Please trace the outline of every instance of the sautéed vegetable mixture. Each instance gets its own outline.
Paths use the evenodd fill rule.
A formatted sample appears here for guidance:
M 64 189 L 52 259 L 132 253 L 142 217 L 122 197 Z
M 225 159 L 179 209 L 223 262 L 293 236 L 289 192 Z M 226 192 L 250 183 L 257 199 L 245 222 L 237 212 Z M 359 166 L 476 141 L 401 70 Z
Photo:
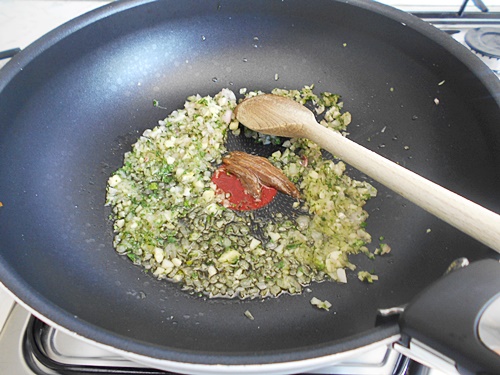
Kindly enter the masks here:
M 373 257 L 366 246 L 372 239 L 364 228 L 368 213 L 362 209 L 367 200 L 376 195 L 376 190 L 369 183 L 355 180 L 346 175 L 344 163 L 324 158 L 319 147 L 311 141 L 303 139 L 281 139 L 252 132 L 238 124 L 232 112 L 237 104 L 236 95 L 226 88 L 213 97 L 196 95 L 188 98 L 183 108 L 174 111 L 155 128 L 146 130 L 125 156 L 123 165 L 108 180 L 106 204 L 111 206 L 115 234 L 114 243 L 117 252 L 126 256 L 158 278 L 180 283 L 185 290 L 210 297 L 228 297 L 251 298 L 301 293 L 304 287 L 314 281 L 332 280 L 347 283 L 346 269 L 354 270 L 356 266 L 349 261 L 349 255 L 361 252 Z M 288 213 L 275 213 L 272 220 L 255 220 L 254 211 L 238 211 L 225 204 L 227 196 L 214 185 L 212 176 L 228 153 L 225 144 L 229 132 L 265 143 L 280 143 L 281 147 L 268 158 L 300 191 L 300 198 L 295 200 Z M 290 97 L 301 103 L 312 106 L 324 126 L 343 132 L 350 121 L 350 114 L 342 111 L 341 97 L 330 93 L 314 94 L 311 86 L 299 90 L 276 89 L 271 93 Z M 242 90 L 247 97 L 262 94 Z

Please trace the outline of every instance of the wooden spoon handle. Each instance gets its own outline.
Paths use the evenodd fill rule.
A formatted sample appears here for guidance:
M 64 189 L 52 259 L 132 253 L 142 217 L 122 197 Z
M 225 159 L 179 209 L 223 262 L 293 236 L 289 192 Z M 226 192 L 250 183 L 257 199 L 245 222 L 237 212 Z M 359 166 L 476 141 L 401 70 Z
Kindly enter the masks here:
M 318 145 L 357 169 L 446 222 L 500 253 L 500 215 L 493 212 L 465 198 L 442 187 L 358 144 L 329 129 L 316 123 L 309 128 L 307 137 L 317 143 Z

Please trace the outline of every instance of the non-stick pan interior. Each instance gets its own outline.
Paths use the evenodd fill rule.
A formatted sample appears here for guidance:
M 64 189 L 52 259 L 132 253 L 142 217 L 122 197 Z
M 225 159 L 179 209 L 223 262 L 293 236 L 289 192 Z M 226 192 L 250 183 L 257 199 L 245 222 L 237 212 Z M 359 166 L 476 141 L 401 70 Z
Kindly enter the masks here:
M 498 212 L 500 137 L 499 85 L 491 81 L 494 76 L 483 65 L 450 38 L 413 17 L 374 3 L 325 1 L 160 1 L 116 3 L 81 18 L 48 35 L 7 64 L 0 81 L 0 241 L 0 281 L 42 316 L 91 339 L 129 351 L 160 358 L 197 363 L 260 363 L 300 359 L 341 351 L 397 333 L 396 325 L 375 327 L 376 309 L 403 304 L 441 275 L 453 259 L 464 256 L 472 260 L 488 256 L 489 250 L 379 185 L 379 196 L 367 204 L 370 217 L 367 228 L 377 246 L 380 235 L 393 247 L 390 255 L 372 261 L 363 256 L 352 257 L 361 270 L 375 271 L 381 279 L 373 285 L 359 282 L 355 272 L 348 273 L 348 285 L 330 283 L 314 284 L 302 295 L 251 301 L 208 299 L 182 292 L 177 284 L 157 280 L 114 252 L 109 208 L 104 207 L 106 180 L 122 163 L 123 154 L 144 130 L 153 127 L 192 94 L 213 95 L 225 86 L 237 92 L 243 87 L 268 91 L 275 87 L 295 89 L 314 84 L 316 92 L 329 91 L 341 94 L 353 118 L 348 137 L 391 159 Z M 313 296 L 332 302 L 331 312 L 314 309 L 309 302 Z M 251 321 L 243 314 L 248 309 L 256 319 Z M 366 178 L 351 169 L 351 176 Z M 152 106 L 154 100 L 167 109 Z

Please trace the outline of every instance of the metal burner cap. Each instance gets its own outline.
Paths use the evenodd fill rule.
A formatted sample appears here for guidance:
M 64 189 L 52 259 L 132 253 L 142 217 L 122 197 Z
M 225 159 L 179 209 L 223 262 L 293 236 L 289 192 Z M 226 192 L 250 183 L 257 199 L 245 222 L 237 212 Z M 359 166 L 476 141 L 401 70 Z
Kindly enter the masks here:
M 490 27 L 484 27 L 480 28 L 472 29 L 466 32 L 465 37 L 465 41 L 469 46 L 473 50 L 482 54 L 486 56 L 492 57 L 500 59 L 500 28 Z

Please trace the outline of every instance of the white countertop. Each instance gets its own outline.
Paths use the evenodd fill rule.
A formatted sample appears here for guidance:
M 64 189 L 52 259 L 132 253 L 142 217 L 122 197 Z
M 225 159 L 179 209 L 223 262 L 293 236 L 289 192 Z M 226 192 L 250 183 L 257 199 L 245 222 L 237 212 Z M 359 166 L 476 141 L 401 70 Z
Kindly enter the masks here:
M 110 1 L 97 1 L 61 0 L 56 1 L 40 0 L 2 0 L 0 3 L 0 51 L 16 48 L 22 49 L 51 30 L 74 18 L 91 10 L 106 4 Z M 4 65 L 7 61 L 0 61 L 0 67 Z

